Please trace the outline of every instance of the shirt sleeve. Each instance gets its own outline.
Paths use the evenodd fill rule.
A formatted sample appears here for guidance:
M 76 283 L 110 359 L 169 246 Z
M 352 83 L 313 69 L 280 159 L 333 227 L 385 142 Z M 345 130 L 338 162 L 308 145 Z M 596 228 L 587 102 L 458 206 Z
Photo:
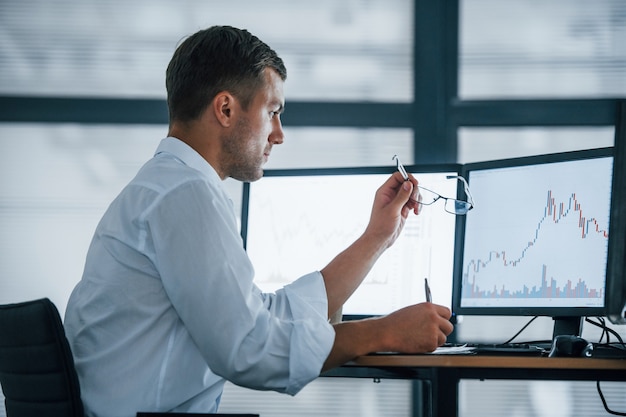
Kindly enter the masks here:
M 203 181 L 194 181 L 178 187 L 165 194 L 162 200 L 146 215 L 146 229 L 154 247 L 154 261 L 171 302 L 198 349 L 213 372 L 236 384 L 256 389 L 275 390 L 293 395 L 318 376 L 334 342 L 334 331 L 327 319 L 327 299 L 323 280 L 319 272 L 308 274 L 274 294 L 263 296 L 253 282 L 254 270 L 243 248 L 229 201 L 221 197 Z

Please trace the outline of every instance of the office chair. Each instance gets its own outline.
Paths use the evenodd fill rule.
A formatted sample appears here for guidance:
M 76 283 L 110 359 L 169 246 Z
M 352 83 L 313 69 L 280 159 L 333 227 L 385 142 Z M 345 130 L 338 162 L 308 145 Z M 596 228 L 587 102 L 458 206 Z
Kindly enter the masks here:
M 0 306 L 0 383 L 4 392 L 7 417 L 84 417 L 83 407 L 80 397 L 80 388 L 71 352 L 58 311 L 49 299 L 38 300 Z
M 7 417 L 84 417 L 84 410 L 80 395 L 80 384 L 75 370 L 74 361 L 58 310 L 49 299 L 44 298 L 15 304 L 0 305 L 0 382 L 5 398 Z M 146 412 L 138 412 L 136 417 L 174 417 L 178 416 L 237 417 L 260 417 L 256 414 L 193 414 Z

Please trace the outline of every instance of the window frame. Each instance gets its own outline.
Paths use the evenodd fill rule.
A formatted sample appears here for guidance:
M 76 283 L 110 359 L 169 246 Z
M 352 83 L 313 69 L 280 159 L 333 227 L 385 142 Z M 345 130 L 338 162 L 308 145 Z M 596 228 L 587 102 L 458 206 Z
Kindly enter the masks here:
M 283 115 L 284 126 L 409 128 L 413 130 L 414 163 L 455 163 L 458 158 L 457 132 L 460 127 L 565 126 L 613 126 L 616 119 L 616 104 L 620 98 L 604 98 L 476 100 L 462 100 L 458 96 L 459 46 L 459 0 L 442 1 L 434 0 L 414 0 L 413 62 L 414 98 L 412 103 L 363 102 L 347 101 L 343 102 L 289 101 L 289 111 Z M 165 99 L 147 99 L 23 96 L 0 95 L 0 122 L 107 124 L 167 124 L 168 117 Z

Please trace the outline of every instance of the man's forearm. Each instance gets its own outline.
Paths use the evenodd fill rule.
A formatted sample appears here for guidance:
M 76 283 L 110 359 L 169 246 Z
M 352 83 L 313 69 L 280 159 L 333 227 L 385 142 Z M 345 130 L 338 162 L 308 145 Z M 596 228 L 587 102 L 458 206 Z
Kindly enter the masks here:
M 372 352 L 385 350 L 385 342 L 382 336 L 382 324 L 378 318 L 364 320 L 343 322 L 334 325 L 336 335 L 332 350 L 324 364 L 322 372 L 342 365 L 355 358 Z
M 453 326 L 450 321 L 451 313 L 448 308 L 428 302 L 424 302 L 406 307 L 384 316 L 357 321 L 342 322 L 334 325 L 335 337 L 333 347 L 324 365 L 324 370 L 339 366 L 355 358 L 372 352 L 389 351 L 408 353 L 419 353 L 430 352 L 445 343 L 447 336 L 453 331 Z
M 386 245 L 380 242 L 380 239 L 374 239 L 364 234 L 345 250 L 338 255 L 324 268 L 320 271 L 324 279 L 328 300 L 328 311 L 329 317 L 333 316 L 343 305 L 358 287 L 369 272 L 376 261 L 385 250 Z

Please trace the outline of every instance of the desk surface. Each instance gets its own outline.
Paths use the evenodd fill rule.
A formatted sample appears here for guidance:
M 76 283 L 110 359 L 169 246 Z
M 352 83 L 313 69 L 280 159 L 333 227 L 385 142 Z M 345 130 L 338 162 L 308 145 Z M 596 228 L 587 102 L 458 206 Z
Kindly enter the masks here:
M 514 368 L 561 369 L 598 370 L 604 369 L 617 370 L 626 370 L 626 359 L 584 358 L 555 358 L 532 356 L 501 356 L 479 355 L 404 355 L 382 354 L 363 356 L 356 359 L 343 366 L 388 367 L 425 367 L 482 368 L 505 368 L 510 369 Z
M 555 358 L 536 356 L 507 356 L 467 354 L 463 355 L 437 354 L 409 355 L 379 354 L 359 357 L 343 366 L 325 372 L 322 376 L 337 377 L 364 378 L 382 379 L 387 378 L 430 381 L 422 385 L 424 397 L 422 415 L 438 416 L 439 415 L 454 416 L 458 414 L 458 384 L 461 379 L 494 379 L 553 380 L 626 381 L 626 359 L 584 358 Z

